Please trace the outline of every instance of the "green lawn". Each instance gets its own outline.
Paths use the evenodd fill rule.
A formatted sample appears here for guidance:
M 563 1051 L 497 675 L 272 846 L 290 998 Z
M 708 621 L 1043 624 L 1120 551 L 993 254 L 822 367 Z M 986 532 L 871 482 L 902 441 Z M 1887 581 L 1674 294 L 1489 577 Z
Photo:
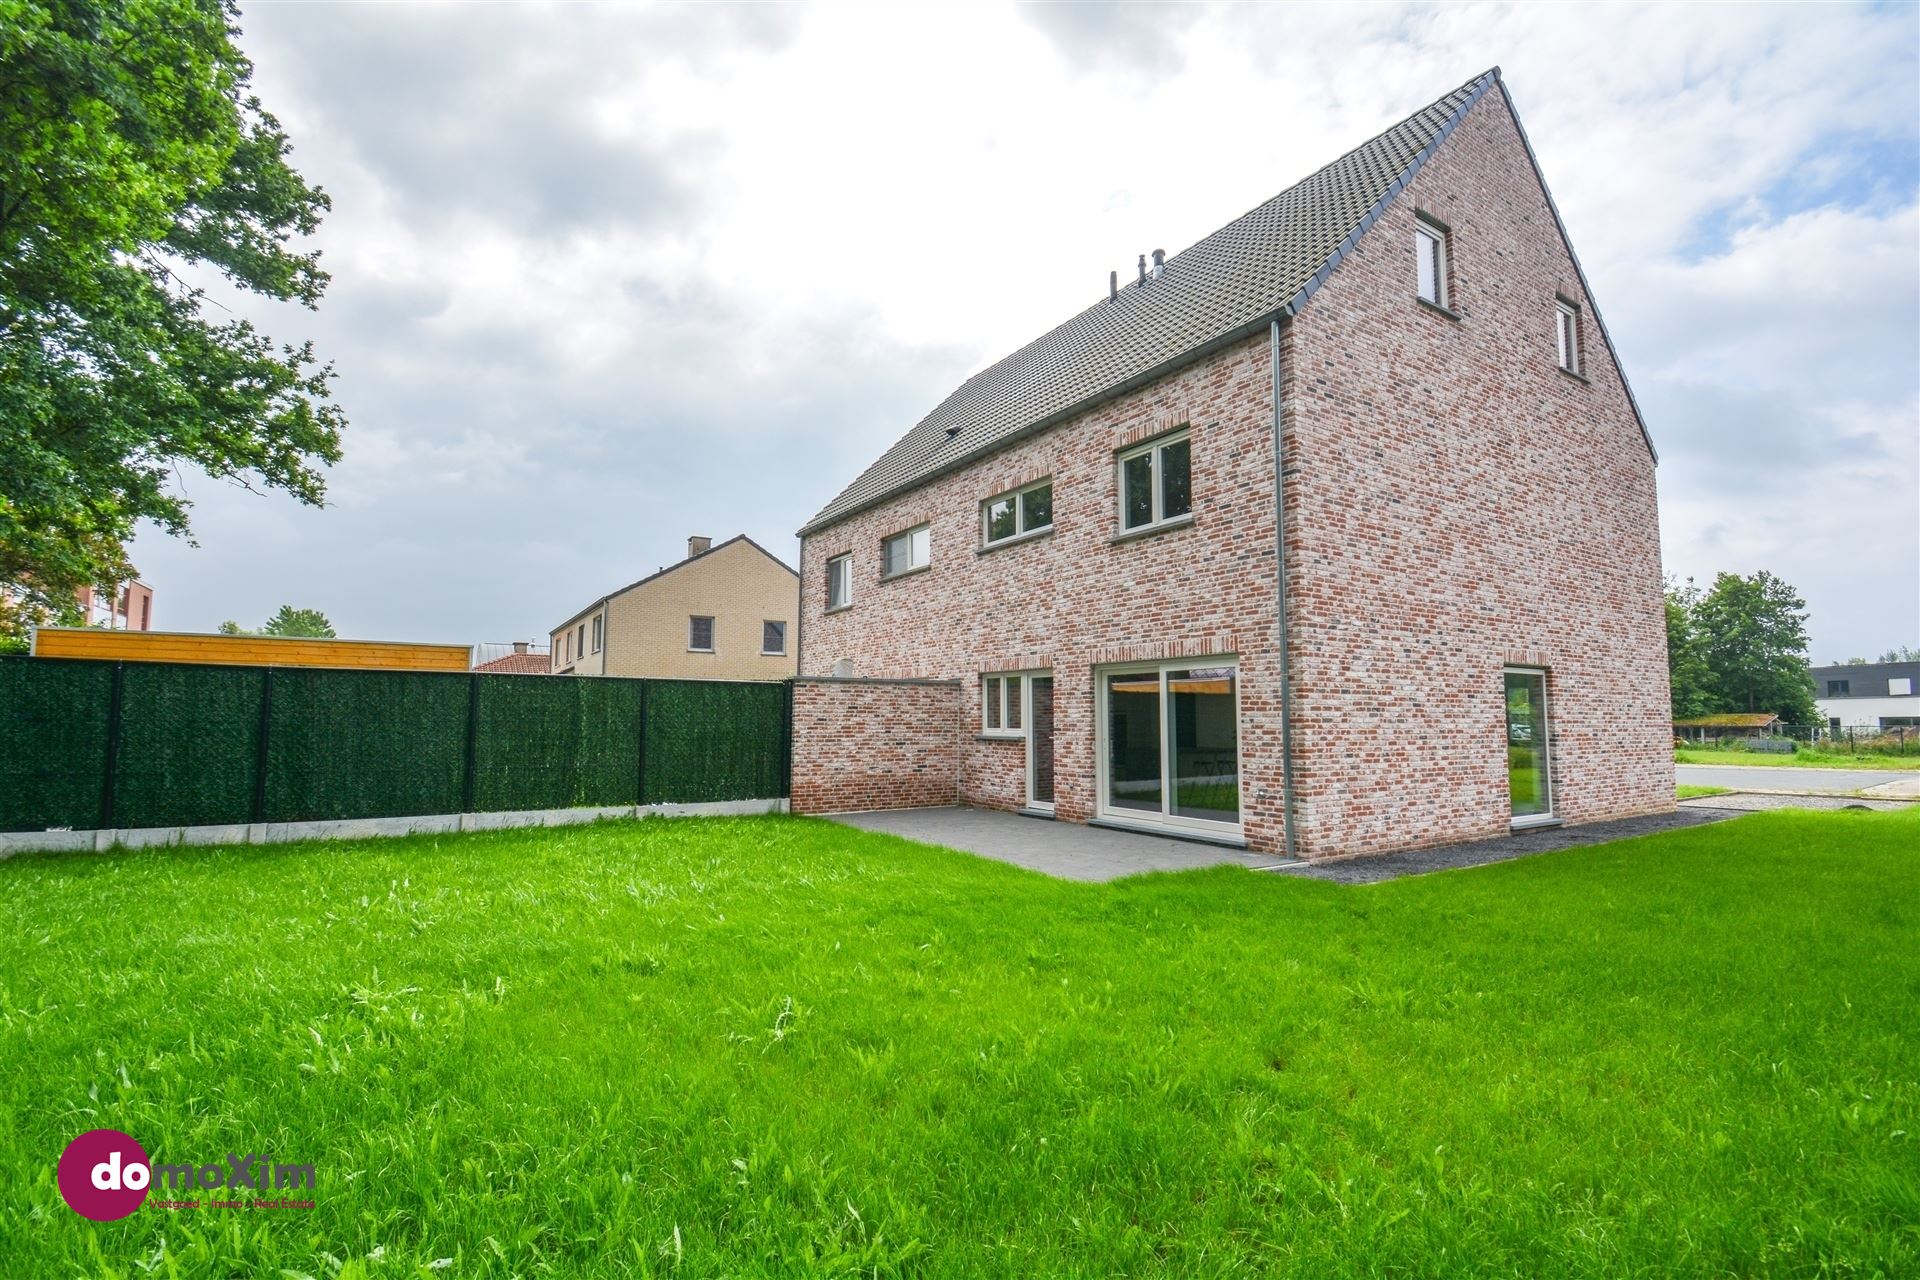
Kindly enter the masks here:
M 1862 752 L 1857 754 L 1801 748 L 1789 755 L 1707 747 L 1675 748 L 1675 762 L 1679 764 L 1776 767 L 1802 767 L 1920 772 L 1920 750 L 1904 754 Z
M 1920 812 L 1769 813 L 1653 838 L 1359 889 L 1230 869 L 1083 885 L 805 819 L 690 820 L 360 843 L 19 858 L 0 866 L 0 1270 L 9 1276 L 805 1276 L 1920 1275 Z M 317 1165 L 316 1208 L 306 1212 L 143 1209 L 123 1222 L 94 1226 L 66 1210 L 54 1185 L 54 1160 L 75 1132 L 102 1125 L 130 1131 L 159 1162 L 258 1152 Z
M 1730 794 L 1730 788 L 1689 784 L 1678 784 L 1676 788 L 1676 799 L 1683 800 Z

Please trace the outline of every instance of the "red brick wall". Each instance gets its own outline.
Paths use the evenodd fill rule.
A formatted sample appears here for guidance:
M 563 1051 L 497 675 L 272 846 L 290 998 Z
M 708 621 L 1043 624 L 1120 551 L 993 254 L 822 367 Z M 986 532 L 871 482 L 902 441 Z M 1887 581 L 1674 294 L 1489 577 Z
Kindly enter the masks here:
M 1218 352 L 1154 384 L 1078 416 L 1047 433 L 806 538 L 802 550 L 803 675 L 826 675 L 840 659 L 852 659 L 855 675 L 941 677 L 962 682 L 963 796 L 970 803 L 1010 809 L 1024 803 L 1024 753 L 1021 743 L 980 739 L 979 677 L 982 672 L 1045 668 L 1055 671 L 1056 812 L 1082 822 L 1095 812 L 1093 665 L 1154 657 L 1241 655 L 1245 824 L 1251 840 L 1267 848 L 1280 841 L 1278 753 L 1255 747 L 1278 738 L 1278 701 L 1272 637 L 1276 626 L 1268 343 L 1264 334 Z M 1169 426 L 1192 424 L 1193 524 L 1117 544 L 1116 450 Z M 990 496 L 1049 474 L 1053 479 L 1053 533 L 981 553 L 978 504 Z M 881 582 L 880 539 L 924 521 L 931 524 L 931 568 Z M 848 550 L 855 557 L 852 608 L 824 613 L 825 561 Z
M 1311 852 L 1382 850 L 1503 833 L 1508 824 L 1502 671 L 1508 661 L 1548 667 L 1556 811 L 1571 823 L 1671 809 L 1674 801 L 1654 465 L 1500 91 L 1480 102 L 1292 324 L 1285 353 L 1296 774 L 1302 845 Z M 1411 248 L 1416 209 L 1449 225 L 1452 320 L 1416 302 Z M 1583 305 L 1585 383 L 1556 368 L 1555 294 Z
M 960 689 L 952 682 L 800 679 L 793 688 L 792 809 L 814 814 L 955 804 L 958 800 L 960 773 Z

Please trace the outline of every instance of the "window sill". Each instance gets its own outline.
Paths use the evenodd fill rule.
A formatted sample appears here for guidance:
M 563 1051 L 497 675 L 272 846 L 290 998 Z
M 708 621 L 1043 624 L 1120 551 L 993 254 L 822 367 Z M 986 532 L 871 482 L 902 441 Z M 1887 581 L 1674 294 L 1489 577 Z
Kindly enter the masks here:
M 1578 382 L 1584 385 L 1591 385 L 1590 379 L 1575 370 L 1568 369 L 1563 366 L 1556 366 L 1559 372 L 1565 376 Z
M 1117 544 L 1151 536 L 1162 533 L 1190 527 L 1194 524 L 1194 516 L 1190 513 L 1185 515 L 1123 531 L 1110 538 L 1110 544 Z
M 1516 833 L 1533 830 L 1556 828 L 1564 825 L 1564 820 L 1551 814 L 1511 819 L 1510 830 Z
M 711 648 L 700 648 L 688 647 L 686 652 L 692 654 L 702 654 L 711 655 L 717 652 Z
M 1241 849 L 1247 848 L 1244 836 L 1237 836 L 1224 831 L 1219 835 L 1189 828 L 1158 824 L 1150 821 L 1136 822 L 1110 816 L 1102 815 L 1088 820 L 1086 825 L 1098 828 L 1137 833 L 1191 842 Z
M 1025 735 L 1023 731 L 1008 732 L 1004 731 L 984 731 L 975 735 L 975 740 L 980 741 L 1020 743 L 1025 741 Z
M 761 650 L 759 656 L 768 657 L 779 657 L 783 658 L 789 656 L 783 651 L 771 651 Z
M 883 575 L 877 580 L 882 584 L 894 582 L 927 572 L 931 569 L 931 563 L 911 568 L 889 575 Z
M 836 614 L 847 612 L 852 606 L 850 602 L 844 604 L 827 608 L 823 612 L 823 616 L 830 616 Z
M 1052 535 L 1055 526 L 1049 525 L 1042 528 L 1030 531 L 983 545 L 976 550 L 976 555 L 983 555 L 1006 548 L 1034 541 Z
M 1455 322 L 1461 322 L 1463 318 L 1460 314 L 1445 306 L 1431 301 L 1416 294 L 1415 301 L 1421 307 Z

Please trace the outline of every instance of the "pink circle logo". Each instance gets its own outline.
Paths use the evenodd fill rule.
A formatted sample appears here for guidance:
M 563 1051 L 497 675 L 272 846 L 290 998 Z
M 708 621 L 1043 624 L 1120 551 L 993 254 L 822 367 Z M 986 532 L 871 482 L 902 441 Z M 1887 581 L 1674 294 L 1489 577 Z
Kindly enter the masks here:
M 75 1212 L 94 1221 L 105 1222 L 123 1219 L 138 1210 L 147 1198 L 151 1173 L 146 1151 L 127 1134 L 111 1129 L 95 1129 L 78 1135 L 63 1152 L 58 1165 L 57 1180 L 62 1197 Z

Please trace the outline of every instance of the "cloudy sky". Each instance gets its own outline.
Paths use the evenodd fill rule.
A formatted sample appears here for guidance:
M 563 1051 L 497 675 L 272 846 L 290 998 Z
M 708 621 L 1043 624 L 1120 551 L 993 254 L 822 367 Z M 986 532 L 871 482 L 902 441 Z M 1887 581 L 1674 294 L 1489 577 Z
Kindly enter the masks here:
M 319 241 L 334 282 L 318 314 L 225 300 L 281 338 L 313 337 L 334 365 L 351 426 L 324 511 L 190 477 L 198 546 L 144 535 L 134 548 L 164 629 L 261 622 L 283 601 L 324 610 L 344 635 L 470 643 L 538 636 L 595 597 L 683 555 L 686 535 L 747 533 L 791 561 L 796 528 L 966 375 L 1088 305 L 1146 249 L 1177 250 L 1490 65 L 1501 64 L 1659 445 L 1666 568 L 1680 576 L 1773 569 L 1809 599 L 1816 662 L 1920 642 L 1920 12 L 1913 7 L 1479 7 L 829 6 L 786 8 L 252 4 L 241 17 L 258 93 L 293 135 L 296 165 L 335 200 Z

